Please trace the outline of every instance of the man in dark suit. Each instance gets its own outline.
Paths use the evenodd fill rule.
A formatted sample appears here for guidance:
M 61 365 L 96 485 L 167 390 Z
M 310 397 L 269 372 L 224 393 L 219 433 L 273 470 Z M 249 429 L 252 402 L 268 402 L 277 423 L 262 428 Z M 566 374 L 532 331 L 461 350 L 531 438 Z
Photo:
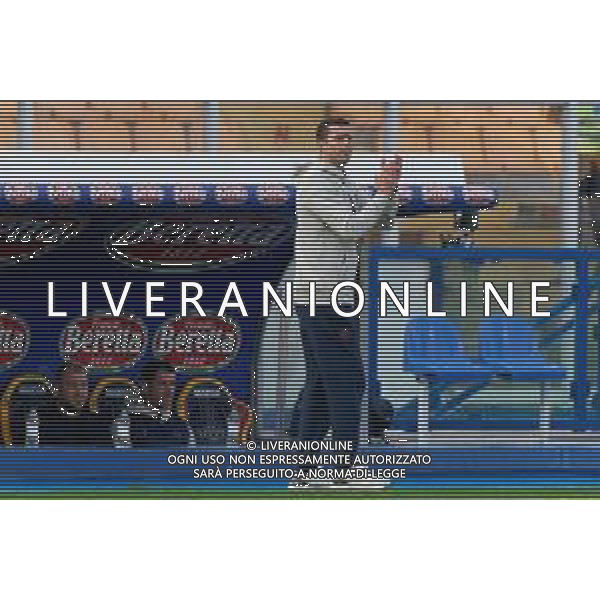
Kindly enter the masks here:
M 351 441 L 355 448 L 358 444 L 361 400 L 365 389 L 365 380 L 360 349 L 360 329 L 358 315 L 351 317 L 340 316 L 331 305 L 330 291 L 340 282 L 356 282 L 358 275 L 359 248 L 397 212 L 397 202 L 394 196 L 401 164 L 396 160 L 383 163 L 376 179 L 375 194 L 369 194 L 346 173 L 345 167 L 352 156 L 352 125 L 344 119 L 331 119 L 320 123 L 315 134 L 320 156 L 299 173 L 297 179 L 297 222 L 294 260 L 286 279 L 293 281 L 295 309 L 299 319 L 306 369 L 306 382 L 294 409 L 289 434 L 302 440 L 322 440 L 331 428 L 334 440 Z M 375 390 L 370 401 L 370 436 L 381 436 L 391 420 L 391 408 Z M 356 299 L 352 293 L 342 292 L 338 297 L 340 308 L 347 314 L 354 312 Z M 316 308 L 314 317 L 309 314 L 309 282 L 316 282 Z

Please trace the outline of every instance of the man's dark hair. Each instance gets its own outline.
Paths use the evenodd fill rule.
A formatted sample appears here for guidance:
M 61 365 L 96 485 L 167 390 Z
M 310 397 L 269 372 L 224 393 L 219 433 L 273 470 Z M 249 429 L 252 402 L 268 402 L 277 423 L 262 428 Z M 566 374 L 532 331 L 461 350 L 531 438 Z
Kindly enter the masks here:
M 323 142 L 326 138 L 328 134 L 329 128 L 337 126 L 339 127 L 350 126 L 351 122 L 347 119 L 340 117 L 326 119 L 321 121 L 317 127 L 316 132 L 316 139 L 318 143 Z

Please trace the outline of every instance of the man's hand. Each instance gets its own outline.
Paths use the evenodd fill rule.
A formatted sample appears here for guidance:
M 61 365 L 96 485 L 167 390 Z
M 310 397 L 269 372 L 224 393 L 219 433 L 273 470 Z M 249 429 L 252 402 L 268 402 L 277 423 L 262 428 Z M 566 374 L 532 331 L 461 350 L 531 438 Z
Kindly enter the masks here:
M 402 160 L 399 156 L 393 159 L 384 159 L 381 167 L 380 172 L 376 178 L 376 182 L 377 192 L 389 197 L 393 195 L 397 187 L 401 172 Z

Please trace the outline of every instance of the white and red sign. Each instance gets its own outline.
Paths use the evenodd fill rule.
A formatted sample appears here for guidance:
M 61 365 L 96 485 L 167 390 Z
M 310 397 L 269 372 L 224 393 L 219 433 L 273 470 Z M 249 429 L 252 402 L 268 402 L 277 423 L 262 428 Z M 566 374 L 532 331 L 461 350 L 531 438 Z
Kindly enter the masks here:
M 174 186 L 173 190 L 175 202 L 177 205 L 184 206 L 197 206 L 203 204 L 207 197 L 207 192 L 202 186 L 190 184 L 181 184 Z
M 29 327 L 25 321 L 16 315 L 5 311 L 0 312 L 0 369 L 11 367 L 19 361 L 26 355 L 29 343 Z
M 423 189 L 423 199 L 426 205 L 443 207 L 451 204 L 453 197 L 453 193 L 452 188 L 445 186 L 425 186 Z
M 412 187 L 405 185 L 398 185 L 396 192 L 395 197 L 398 202 L 399 206 L 406 206 L 411 202 L 412 198 Z
M 141 221 L 120 228 L 111 235 L 108 243 L 110 256 L 141 266 L 178 268 L 228 264 L 236 261 L 254 257 L 277 244 L 287 232 L 287 225 L 270 220 L 260 221 L 256 220 L 214 219 L 203 221 L 171 220 L 167 221 L 149 220 Z
M 154 338 L 153 349 L 156 357 L 164 361 L 174 368 L 197 370 L 212 370 L 227 364 L 234 356 L 239 346 L 240 338 L 237 327 L 234 322 L 223 317 L 209 316 L 180 316 L 168 320 L 160 326 Z
M 224 206 L 235 206 L 242 205 L 246 202 L 248 194 L 247 188 L 243 186 L 229 185 L 219 185 L 216 190 L 216 194 L 218 203 Z
M 110 205 L 117 205 L 121 198 L 121 188 L 119 185 L 111 184 L 95 184 L 90 187 L 91 200 L 93 204 L 101 206 Z
M 286 187 L 282 185 L 263 185 L 257 187 L 257 193 L 259 201 L 262 204 L 272 206 L 279 206 L 284 205 L 287 201 L 288 192 Z
M 132 194 L 134 202 L 139 205 L 157 205 L 161 202 L 163 194 L 162 186 L 149 184 L 134 185 L 132 189 Z
M 69 206 L 73 204 L 78 200 L 79 194 L 79 188 L 77 185 L 69 184 L 49 184 L 47 190 L 49 198 L 54 205 L 61 206 Z
M 79 317 L 66 326 L 60 339 L 60 350 L 65 361 L 82 367 L 104 369 L 122 369 L 130 367 L 142 356 L 147 340 L 147 334 L 143 322 L 138 318 L 132 315 L 118 317 L 102 314 L 85 317 Z
M 75 219 L 50 219 L 28 220 L 5 218 L 0 221 L 0 263 L 17 263 L 34 258 L 48 251 L 61 245 L 80 231 L 83 227 L 83 221 Z
M 466 203 L 475 208 L 480 208 L 487 207 L 494 204 L 496 200 L 494 189 L 483 186 L 465 186 L 463 190 L 463 196 Z
M 15 184 L 7 184 L 4 188 L 4 195 L 6 200 L 10 205 L 15 206 L 26 205 L 36 200 L 38 196 L 38 189 L 37 185 L 26 183 L 17 183 Z

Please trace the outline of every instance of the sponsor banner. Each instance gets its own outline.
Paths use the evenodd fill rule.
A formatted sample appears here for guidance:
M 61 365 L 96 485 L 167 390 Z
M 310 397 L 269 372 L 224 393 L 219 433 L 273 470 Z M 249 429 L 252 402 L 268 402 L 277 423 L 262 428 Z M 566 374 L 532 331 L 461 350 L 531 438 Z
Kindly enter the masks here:
M 200 206 L 206 203 L 208 196 L 207 190 L 204 186 L 189 184 L 182 184 L 173 186 L 173 195 L 176 205 L 181 206 Z
M 162 185 L 156 185 L 146 184 L 144 185 L 134 185 L 132 188 L 132 196 L 134 203 L 145 206 L 152 205 L 157 205 L 161 203 L 163 196 L 163 189 Z
M 486 186 L 465 186 L 463 189 L 463 197 L 465 202 L 470 206 L 476 208 L 486 208 L 492 206 L 496 201 L 496 194 L 494 189 Z
M 429 207 L 443 207 L 450 206 L 453 201 L 453 191 L 451 187 L 447 186 L 423 186 L 422 192 L 423 202 Z
M 0 263 L 13 285 L 3 293 L 3 308 L 18 313 L 32 330 L 18 344 L 10 333 L 2 334 L 7 353 L 0 358 L 0 392 L 23 375 L 40 371 L 58 387 L 66 364 L 85 374 L 89 392 L 77 391 L 72 396 L 92 394 L 103 387 L 107 376 L 116 377 L 104 391 L 106 398 L 131 396 L 130 403 L 136 405 L 135 388 L 126 379 L 142 386 L 153 368 L 174 374 L 178 394 L 190 379 L 199 376 L 218 376 L 237 404 L 226 403 L 232 411 L 229 425 L 249 433 L 253 400 L 255 355 L 262 326 L 260 281 L 270 281 L 276 286 L 292 256 L 295 223 L 293 186 L 196 184 L 188 179 L 176 183 L 82 182 L 72 185 L 47 181 L 42 184 L 0 184 L 2 215 L 0 222 Z M 101 282 L 131 281 L 133 290 L 140 290 L 151 278 L 146 267 L 158 269 L 168 289 L 179 287 L 183 272 L 194 274 L 186 279 L 201 281 L 204 292 L 200 305 L 211 315 L 216 314 L 225 284 L 236 280 L 251 316 L 233 321 L 212 316 L 180 317 L 180 296 L 167 294 L 161 307 L 168 317 L 140 319 L 145 306 L 142 294 L 132 293 L 123 317 L 94 313 L 80 318 L 80 281 L 88 282 L 88 305 L 105 313 L 106 300 L 101 291 Z M 225 430 L 222 423 L 212 429 L 200 422 L 213 417 L 197 409 L 195 425 L 199 440 L 221 440 Z M 55 308 L 70 315 L 48 318 L 48 281 L 53 281 L 61 297 Z M 209 390 L 201 386 L 190 397 L 197 406 Z M 66 444 L 88 443 L 65 431 Z M 97 445 L 99 440 L 91 434 L 88 444 Z M 8 205 L 7 188 L 15 206 Z M 21 268 L 20 262 L 36 257 Z M 243 416 L 243 427 L 237 423 Z
M 397 187 L 395 196 L 400 206 L 405 206 L 409 205 L 412 200 L 414 195 L 412 187 L 405 185 L 401 185 Z
M 25 321 L 15 314 L 4 311 L 0 312 L 0 369 L 5 369 L 13 366 L 19 362 L 27 353 L 29 344 L 30 334 L 29 326 Z
M 66 362 L 87 368 L 102 369 L 124 369 L 133 366 L 142 355 L 146 346 L 147 336 L 146 329 L 142 320 L 133 315 L 115 317 L 111 315 L 100 314 L 86 317 L 79 317 L 66 326 L 62 334 L 60 342 L 60 350 L 63 357 Z
M 238 327 L 233 320 L 215 316 L 178 316 L 168 320 L 160 326 L 155 335 L 153 343 L 153 350 L 156 357 L 162 360 L 174 368 L 190 370 L 211 371 L 228 364 L 234 357 L 240 345 L 240 336 Z
M 76 219 L 38 219 L 26 220 L 3 217 L 0 223 L 0 263 L 18 263 L 38 256 L 59 246 L 77 234 L 83 228 L 83 221 Z
M 90 186 L 90 196 L 92 204 L 98 206 L 108 206 L 117 205 L 121 202 L 122 194 L 121 185 L 105 184 L 95 184 Z
M 286 187 L 281 185 L 264 185 L 262 186 L 258 186 L 257 191 L 257 195 L 260 203 L 264 205 L 273 206 L 283 206 L 287 201 L 288 195 L 288 191 Z
M 244 204 L 248 201 L 249 189 L 243 186 L 229 185 L 219 185 L 216 189 L 216 195 L 218 204 L 222 206 L 239 206 Z
M 271 184 L 254 186 L 240 185 L 211 185 L 190 183 L 174 184 L 143 183 L 123 186 L 111 183 L 96 183 L 88 185 L 61 183 L 43 185 L 26 183 L 6 183 L 3 187 L 3 196 L 6 203 L 13 207 L 27 206 L 41 199 L 47 201 L 50 206 L 69 208 L 88 198 L 94 206 L 120 206 L 125 198 L 130 198 L 134 206 L 145 207 L 197 207 L 210 210 L 226 210 L 245 207 L 280 209 L 287 206 L 293 195 L 290 186 Z M 487 208 L 497 203 L 497 190 L 489 186 L 469 185 L 462 186 L 432 185 L 417 186 L 400 185 L 396 194 L 400 207 L 409 214 L 431 210 L 450 210 L 461 212 L 470 208 Z
M 37 184 L 23 183 L 15 183 L 13 184 L 6 184 L 4 187 L 4 198 L 8 204 L 15 207 L 30 204 L 38 198 L 38 188 Z
M 76 203 L 80 195 L 80 190 L 79 186 L 71 184 L 52 184 L 47 186 L 47 195 L 51 202 L 56 206 L 70 206 Z
M 282 241 L 289 232 L 289 224 L 274 220 L 245 220 L 229 218 L 220 218 L 205 221 L 163 220 L 149 220 L 139 221 L 119 228 L 109 237 L 108 244 L 109 253 L 112 257 L 137 265 L 151 267 L 197 267 L 235 262 L 254 257 L 267 251 Z

